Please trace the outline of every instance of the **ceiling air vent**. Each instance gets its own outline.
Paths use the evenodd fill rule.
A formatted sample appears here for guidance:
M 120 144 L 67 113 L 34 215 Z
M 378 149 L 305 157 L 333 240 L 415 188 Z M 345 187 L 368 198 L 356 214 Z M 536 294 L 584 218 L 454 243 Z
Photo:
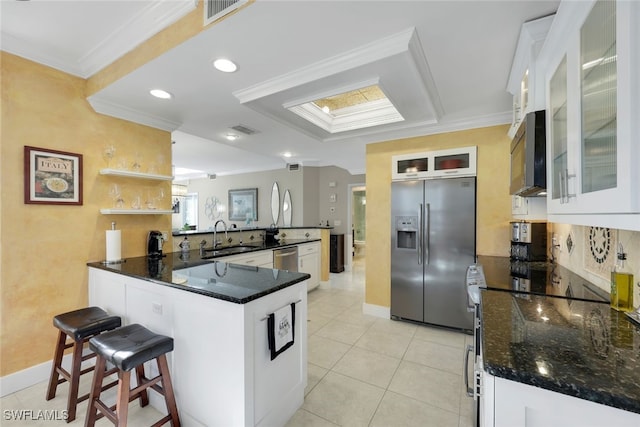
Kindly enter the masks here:
M 258 133 L 258 131 L 241 124 L 234 126 L 230 128 L 236 131 L 247 135 L 251 135 L 257 133 Z
M 299 170 L 300 166 L 301 165 L 297 163 L 295 164 L 287 164 L 287 167 L 289 171 L 295 171 Z
M 204 17 L 204 24 L 205 26 L 224 16 L 228 14 L 247 2 L 249 0 L 205 0 Z

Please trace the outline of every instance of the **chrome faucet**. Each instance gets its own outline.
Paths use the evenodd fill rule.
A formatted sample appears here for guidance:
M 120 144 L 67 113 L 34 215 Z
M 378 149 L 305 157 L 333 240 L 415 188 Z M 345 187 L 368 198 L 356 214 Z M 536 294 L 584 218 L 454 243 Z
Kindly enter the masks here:
M 217 226 L 221 221 L 224 227 L 225 236 L 225 240 L 228 240 L 228 231 L 227 226 L 224 220 L 220 219 L 215 222 L 214 227 L 213 245 L 213 249 L 216 249 L 221 242 L 217 240 Z

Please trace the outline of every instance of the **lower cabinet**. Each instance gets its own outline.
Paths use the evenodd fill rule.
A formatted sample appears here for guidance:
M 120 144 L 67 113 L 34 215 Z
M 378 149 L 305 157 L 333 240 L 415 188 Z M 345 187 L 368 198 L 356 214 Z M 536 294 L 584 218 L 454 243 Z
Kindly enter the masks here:
M 182 426 L 269 426 L 284 425 L 303 403 L 307 377 L 307 291 L 304 282 L 296 284 L 245 304 L 238 304 L 94 268 L 89 268 L 89 303 L 121 316 L 124 324 L 138 323 L 154 331 L 174 338 L 174 350 L 167 355 Z M 272 361 L 268 346 L 266 316 L 295 301 L 299 301 L 296 305 L 295 344 Z M 160 411 L 166 413 L 164 402 L 154 393 L 150 393 L 151 404 Z M 156 373 L 155 367 L 147 366 L 149 376 Z
M 520 426 L 533 427 L 599 426 L 636 427 L 640 425 L 640 414 L 626 411 L 537 387 L 493 376 L 483 372 L 483 396 L 481 412 L 481 427 L 516 427 Z
M 310 274 L 311 278 L 307 282 L 309 292 L 319 286 L 320 280 L 320 242 L 314 242 L 298 245 L 298 271 L 301 272 Z

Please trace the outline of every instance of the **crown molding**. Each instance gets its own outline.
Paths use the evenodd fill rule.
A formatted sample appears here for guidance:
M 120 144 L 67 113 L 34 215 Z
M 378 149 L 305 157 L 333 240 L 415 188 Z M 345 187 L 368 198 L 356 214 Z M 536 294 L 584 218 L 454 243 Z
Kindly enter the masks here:
M 543 44 L 555 17 L 555 14 L 527 22 L 522 25 L 507 85 L 507 91 L 515 95 L 520 89 L 520 85 L 525 71 L 531 64 L 541 45 Z
M 197 3 L 192 0 L 166 1 L 153 2 L 115 30 L 106 38 L 83 56 L 79 60 L 85 78 L 89 77 L 116 60 L 196 8 Z
M 94 96 L 86 98 L 94 110 L 98 113 L 125 120 L 163 130 L 171 132 L 179 128 L 181 123 L 172 121 L 130 108 L 124 106 L 99 99 Z
M 4 32 L 0 32 L 1 48 L 4 51 L 29 60 L 64 72 L 79 77 L 84 77 L 80 66 L 74 59 L 66 57 L 62 58 L 58 55 L 52 55 L 46 48 L 13 36 Z
M 345 72 L 358 67 L 388 58 L 390 56 L 408 51 L 409 42 L 415 33 L 415 28 L 412 27 L 401 32 L 365 45 L 359 48 L 351 50 L 323 61 L 312 64 L 232 93 L 242 104 L 257 100 L 299 86 L 308 84 L 329 76 Z
M 78 58 L 64 57 L 52 54 L 49 49 L 17 38 L 4 32 L 1 33 L 2 41 L 2 50 L 81 78 L 88 78 L 157 33 L 195 9 L 196 3 L 192 0 L 165 0 L 157 2 L 152 2 L 129 20 L 121 25 L 88 52 Z
M 479 116 L 456 120 L 435 122 L 431 120 L 409 124 L 402 124 L 396 128 L 390 128 L 382 132 L 373 130 L 369 132 L 364 131 L 357 134 L 350 134 L 349 138 L 356 138 L 368 144 L 391 141 L 400 139 L 418 137 L 451 132 L 481 128 L 499 125 L 511 124 L 512 118 L 512 111 Z M 343 137 L 329 137 L 322 140 L 324 142 L 337 142 L 347 138 Z

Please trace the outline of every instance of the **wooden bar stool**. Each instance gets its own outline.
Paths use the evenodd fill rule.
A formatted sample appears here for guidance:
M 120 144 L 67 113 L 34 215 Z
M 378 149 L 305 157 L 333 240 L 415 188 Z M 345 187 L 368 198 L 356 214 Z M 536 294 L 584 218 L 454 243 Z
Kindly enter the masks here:
M 94 337 L 89 341 L 90 349 L 97 354 L 96 367 L 94 375 L 86 420 L 85 427 L 93 427 L 97 419 L 105 416 L 118 427 L 127 427 L 128 403 L 139 397 L 142 408 L 148 404 L 147 388 L 151 388 L 164 396 L 168 414 L 152 426 L 160 426 L 170 421 L 172 427 L 179 427 L 180 423 L 166 357 L 166 353 L 173 351 L 173 338 L 156 334 L 138 324 L 132 324 Z M 107 360 L 118 369 L 118 387 L 116 404 L 110 407 L 100 400 L 101 387 L 105 373 L 105 368 Z M 151 379 L 145 377 L 143 364 L 153 359 L 157 361 L 159 375 Z M 131 389 L 131 369 L 135 369 L 137 384 L 135 388 Z
M 57 344 L 55 349 L 52 368 L 46 396 L 46 400 L 52 400 L 55 396 L 58 385 L 66 381 L 70 383 L 67 405 L 68 416 L 66 421 L 71 423 L 76 417 L 76 408 L 78 403 L 87 399 L 89 394 L 78 397 L 78 391 L 80 376 L 93 370 L 94 366 L 83 369 L 81 367 L 83 361 L 95 357 L 95 352 L 82 356 L 84 344 L 92 337 L 103 332 L 117 328 L 121 326 L 121 319 L 117 316 L 111 316 L 99 307 L 89 307 L 57 315 L 53 319 L 53 324 L 59 331 Z M 65 349 L 73 347 L 71 372 L 66 371 L 62 366 L 62 361 Z M 115 385 L 116 383 L 105 385 L 105 389 Z M 73 340 L 67 343 L 67 336 Z

